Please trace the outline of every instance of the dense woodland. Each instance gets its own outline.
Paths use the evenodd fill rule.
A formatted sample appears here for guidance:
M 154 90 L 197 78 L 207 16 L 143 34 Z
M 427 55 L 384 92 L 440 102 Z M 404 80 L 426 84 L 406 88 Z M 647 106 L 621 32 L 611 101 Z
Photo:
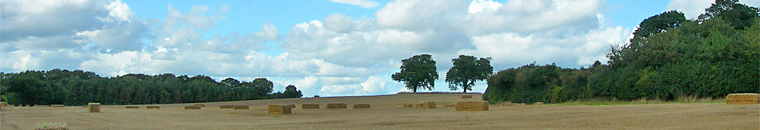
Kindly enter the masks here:
M 249 82 L 228 78 L 218 82 L 207 76 L 197 76 L 189 77 L 185 75 L 177 76 L 170 74 L 153 75 L 131 74 L 115 77 L 100 77 L 94 73 L 78 70 L 72 71 L 55 69 L 48 71 L 30 71 L 15 73 L 0 74 L 0 94 L 3 101 L 7 101 L 11 104 L 30 105 L 36 104 L 41 105 L 55 104 L 74 105 L 84 105 L 90 102 L 99 102 L 103 104 L 158 104 L 204 102 L 227 101 L 286 98 L 299 98 L 303 95 L 294 85 L 287 86 L 285 91 L 272 93 L 273 83 L 265 78 L 258 78 Z
M 741 4 L 736 0 L 718 0 L 695 20 L 687 20 L 681 12 L 669 11 L 645 19 L 634 33 L 634 37 L 622 48 L 614 47 L 608 54 L 609 62 L 603 65 L 598 61 L 588 68 L 574 69 L 561 68 L 554 65 L 538 65 L 532 64 L 500 71 L 487 78 L 488 86 L 484 98 L 492 102 L 506 101 L 531 103 L 536 102 L 562 102 L 570 100 L 599 99 L 613 99 L 622 100 L 649 99 L 672 100 L 680 97 L 723 98 L 729 93 L 760 92 L 760 18 L 757 7 L 752 7 Z

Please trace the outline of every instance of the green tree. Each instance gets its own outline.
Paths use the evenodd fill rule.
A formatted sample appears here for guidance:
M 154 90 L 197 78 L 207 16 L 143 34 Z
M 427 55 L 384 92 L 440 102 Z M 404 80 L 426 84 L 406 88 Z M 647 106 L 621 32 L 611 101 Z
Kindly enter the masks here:
M 414 94 L 419 88 L 431 90 L 435 87 L 435 80 L 439 78 L 437 73 L 436 62 L 431 58 L 432 56 L 428 54 L 419 54 L 407 59 L 402 60 L 401 71 L 396 73 L 391 76 L 393 80 L 398 82 L 402 82 L 406 85 L 405 87 L 412 90 Z
M 746 6 L 746 5 L 739 3 L 739 0 L 716 0 L 709 8 L 705 9 L 706 13 L 699 16 L 699 20 L 703 21 L 716 18 L 721 18 L 729 22 L 731 26 L 738 30 L 742 30 L 747 27 L 751 26 L 752 24 L 756 24 L 753 19 L 760 17 L 759 11 L 760 11 L 757 7 Z
M 283 93 L 285 97 L 283 98 L 299 98 L 303 96 L 301 91 L 299 90 L 297 90 L 296 86 L 292 85 L 288 85 L 285 89 L 285 91 Z
M 468 90 L 472 90 L 472 86 L 474 86 L 476 81 L 480 80 L 480 81 L 484 80 L 493 72 L 493 68 L 490 64 L 491 57 L 485 58 L 477 58 L 473 56 L 461 55 L 457 58 L 452 59 L 453 65 L 448 71 L 446 76 L 446 80 L 449 84 L 449 88 L 452 90 L 457 90 L 461 86 L 464 94 Z

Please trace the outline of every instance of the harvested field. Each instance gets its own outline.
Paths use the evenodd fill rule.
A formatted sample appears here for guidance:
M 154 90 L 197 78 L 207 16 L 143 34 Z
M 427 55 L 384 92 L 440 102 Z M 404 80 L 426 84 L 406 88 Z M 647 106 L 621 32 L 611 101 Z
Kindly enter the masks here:
M 756 130 L 760 129 L 760 105 L 728 105 L 723 102 L 715 103 L 694 103 L 648 104 L 595 106 L 575 105 L 516 105 L 512 106 L 490 105 L 489 111 L 471 112 L 456 112 L 455 108 L 441 107 L 434 109 L 417 109 L 399 108 L 404 104 L 416 104 L 426 100 L 442 104 L 453 104 L 460 102 L 480 100 L 480 95 L 474 94 L 472 99 L 462 99 L 460 94 L 406 94 L 400 95 L 360 97 L 325 97 L 310 99 L 283 99 L 203 103 L 210 107 L 231 104 L 249 105 L 251 110 L 234 111 L 218 109 L 182 110 L 191 104 L 159 104 L 161 110 L 132 110 L 124 109 L 125 105 L 103 105 L 101 113 L 89 113 L 81 107 L 48 108 L 28 107 L 4 107 L 0 115 L 0 130 L 27 130 L 34 129 L 37 123 L 55 122 L 68 124 L 68 129 L 118 129 L 131 130 L 154 129 L 310 129 L 467 129 L 711 129 L 745 129 Z M 337 102 L 351 104 L 371 104 L 373 108 L 364 110 L 309 110 L 295 109 L 291 115 L 284 116 L 267 114 L 267 107 L 271 104 L 326 104 Z
M 428 109 L 435 109 L 436 107 L 436 103 L 434 102 L 425 102 L 421 103 L 418 107 Z
M 320 105 L 318 104 L 302 104 L 302 109 L 320 109 Z

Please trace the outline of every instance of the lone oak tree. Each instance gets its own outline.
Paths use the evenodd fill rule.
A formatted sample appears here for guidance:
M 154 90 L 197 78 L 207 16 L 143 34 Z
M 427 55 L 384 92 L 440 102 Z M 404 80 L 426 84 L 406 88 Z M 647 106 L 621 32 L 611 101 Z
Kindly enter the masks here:
M 427 54 L 419 54 L 407 59 L 402 60 L 401 71 L 396 73 L 392 75 L 392 79 L 398 82 L 402 82 L 406 84 L 405 88 L 411 89 L 415 94 L 418 88 L 433 90 L 435 83 L 434 85 L 435 80 L 439 78 L 437 73 L 436 62 L 432 60 L 431 55 Z
M 472 90 L 472 86 L 474 86 L 476 81 L 480 80 L 484 80 L 493 72 L 493 68 L 490 64 L 491 57 L 485 58 L 477 58 L 473 56 L 460 55 L 458 58 L 452 59 L 453 65 L 448 71 L 446 76 L 446 80 L 449 84 L 449 88 L 452 90 L 457 90 L 460 85 L 463 90 L 463 94 L 468 90 Z

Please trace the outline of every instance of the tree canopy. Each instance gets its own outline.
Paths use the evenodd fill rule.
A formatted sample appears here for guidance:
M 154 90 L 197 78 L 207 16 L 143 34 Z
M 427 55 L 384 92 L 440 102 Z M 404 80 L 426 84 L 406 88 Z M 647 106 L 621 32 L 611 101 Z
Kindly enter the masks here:
M 431 58 L 432 56 L 428 54 L 420 54 L 407 59 L 402 60 L 401 70 L 391 76 L 394 81 L 401 82 L 405 83 L 405 87 L 411 90 L 415 93 L 419 89 L 425 89 L 432 90 L 435 85 L 435 80 L 439 78 L 437 73 L 436 62 Z
M 572 69 L 559 68 L 553 65 L 537 66 L 532 64 L 500 71 L 488 78 L 488 87 L 483 98 L 493 102 L 507 101 L 518 102 L 559 102 L 589 98 L 598 99 L 630 100 L 643 99 L 677 100 L 688 97 L 707 98 L 722 98 L 731 93 L 759 93 L 760 84 L 760 43 L 760 18 L 757 7 L 751 7 L 741 4 L 736 0 L 716 0 L 715 4 L 706 9 L 706 13 L 696 20 L 684 20 L 682 12 L 668 11 L 648 18 L 643 21 L 628 44 L 621 48 L 613 48 L 608 54 L 609 61 L 606 65 L 596 61 L 590 68 Z
M 151 75 L 139 74 L 131 74 L 115 77 L 101 77 L 94 73 L 77 70 L 72 71 L 55 69 L 48 71 L 28 71 L 16 73 L 4 73 L 0 75 L 0 98 L 12 104 L 30 105 L 34 104 L 43 105 L 54 104 L 77 105 L 84 105 L 90 102 L 99 102 L 103 104 L 157 104 L 226 101 L 250 100 L 276 98 L 285 98 L 300 97 L 300 91 L 296 90 L 295 86 L 286 88 L 287 96 L 272 96 L 273 83 L 265 78 L 258 78 L 250 82 L 246 81 L 239 81 L 233 78 L 227 78 L 218 83 L 210 77 L 201 75 L 190 77 L 185 75 L 177 76 L 170 74 Z
M 476 81 L 480 80 L 481 81 L 486 79 L 493 72 L 493 68 L 490 64 L 491 58 L 477 58 L 472 56 L 461 55 L 457 58 L 452 59 L 453 65 L 447 73 L 446 78 L 446 82 L 448 82 L 450 90 L 457 90 L 460 86 L 463 90 L 463 94 L 467 92 L 467 90 L 472 90 L 472 86 L 474 86 Z

